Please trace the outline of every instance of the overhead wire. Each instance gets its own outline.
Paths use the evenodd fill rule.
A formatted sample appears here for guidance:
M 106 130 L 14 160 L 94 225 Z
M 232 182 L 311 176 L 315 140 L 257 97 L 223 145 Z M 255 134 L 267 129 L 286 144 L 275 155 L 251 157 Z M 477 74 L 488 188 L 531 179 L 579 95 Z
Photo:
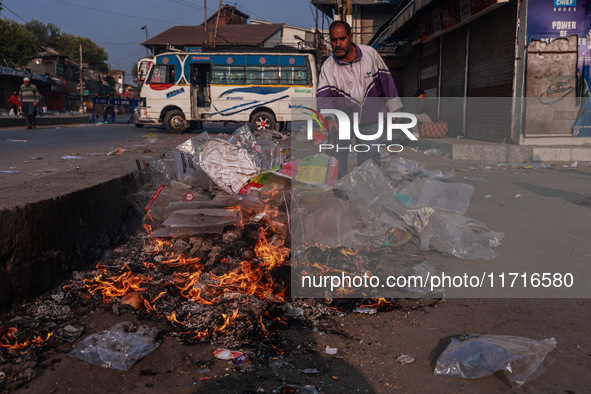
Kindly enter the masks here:
M 19 15 L 17 14 L 4 4 L 2 4 L 2 7 L 7 10 L 11 12 L 13 14 L 18 18 L 24 22 L 27 23 L 28 21 Z
M 158 22 L 170 24 L 176 24 L 177 21 L 166 20 L 151 18 L 140 17 L 135 15 L 121 13 L 119 12 L 114 12 L 111 10 L 105 10 L 97 8 L 84 6 L 78 4 L 72 3 L 62 0 L 51 0 L 51 1 L 68 5 L 79 8 L 91 10 L 99 12 L 106 13 L 112 16 L 114 15 L 132 18 L 140 20 Z

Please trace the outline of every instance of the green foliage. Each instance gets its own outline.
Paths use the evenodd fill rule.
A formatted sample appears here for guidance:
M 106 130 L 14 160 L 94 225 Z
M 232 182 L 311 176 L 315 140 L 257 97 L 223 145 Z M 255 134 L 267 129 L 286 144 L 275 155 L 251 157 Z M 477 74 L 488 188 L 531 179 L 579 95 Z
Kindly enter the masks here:
M 38 49 L 34 35 L 21 25 L 16 22 L 5 19 L 0 19 L 0 59 L 5 59 L 9 62 L 15 65 L 27 65 L 30 59 L 38 53 Z
M 32 20 L 22 25 L 12 21 L 0 19 L 0 56 L 17 65 L 26 65 L 31 57 L 36 56 L 40 47 L 50 47 L 55 49 L 63 55 L 69 57 L 73 62 L 79 63 L 79 48 L 82 44 L 83 62 L 89 63 L 103 73 L 109 72 L 106 62 L 108 55 L 103 48 L 87 38 L 61 32 L 59 27 L 50 23 L 46 24 L 37 20 Z
M 137 63 L 132 65 L 131 73 L 135 80 L 136 79 L 137 79 L 138 74 L 138 70 Z
M 34 19 L 24 24 L 24 28 L 31 32 L 37 41 L 37 46 L 42 47 L 50 47 L 56 49 L 59 43 L 59 39 L 62 34 L 59 27 L 55 25 L 50 23 L 46 24 Z
M 82 44 L 83 62 L 88 62 L 102 72 L 108 72 L 108 65 L 104 62 L 108 59 L 108 55 L 102 47 L 97 45 L 89 39 L 69 34 L 62 34 L 59 39 L 59 43 L 56 49 L 62 54 L 69 57 L 72 61 L 77 62 L 79 61 L 79 48 Z

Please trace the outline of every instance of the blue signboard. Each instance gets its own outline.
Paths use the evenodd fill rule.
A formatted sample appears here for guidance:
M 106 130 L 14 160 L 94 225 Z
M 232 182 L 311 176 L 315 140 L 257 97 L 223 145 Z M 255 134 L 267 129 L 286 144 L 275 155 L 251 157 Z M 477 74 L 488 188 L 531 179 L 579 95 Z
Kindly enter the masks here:
M 553 0 L 553 7 L 576 7 L 576 0 Z

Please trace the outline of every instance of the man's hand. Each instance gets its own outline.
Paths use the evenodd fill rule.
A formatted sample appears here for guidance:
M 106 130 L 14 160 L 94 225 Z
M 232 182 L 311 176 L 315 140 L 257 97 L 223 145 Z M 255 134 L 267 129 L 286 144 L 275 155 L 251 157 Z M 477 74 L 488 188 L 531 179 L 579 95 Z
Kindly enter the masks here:
M 38 103 L 39 102 L 35 102 L 33 103 L 34 107 L 37 107 Z

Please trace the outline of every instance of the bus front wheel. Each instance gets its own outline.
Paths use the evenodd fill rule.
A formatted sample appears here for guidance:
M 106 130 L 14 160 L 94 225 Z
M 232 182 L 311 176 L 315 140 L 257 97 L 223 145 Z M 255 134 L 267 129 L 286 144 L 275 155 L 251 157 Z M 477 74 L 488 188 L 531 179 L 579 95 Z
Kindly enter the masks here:
M 274 115 L 267 111 L 261 111 L 254 114 L 251 121 L 251 125 L 254 131 L 259 131 L 265 129 L 271 129 L 271 130 L 275 129 L 275 125 L 276 121 Z
M 173 110 L 168 112 L 165 116 L 164 121 L 165 126 L 168 130 L 170 132 L 174 134 L 179 134 L 184 132 L 186 127 L 185 126 L 185 120 L 184 116 L 182 112 L 178 110 Z

